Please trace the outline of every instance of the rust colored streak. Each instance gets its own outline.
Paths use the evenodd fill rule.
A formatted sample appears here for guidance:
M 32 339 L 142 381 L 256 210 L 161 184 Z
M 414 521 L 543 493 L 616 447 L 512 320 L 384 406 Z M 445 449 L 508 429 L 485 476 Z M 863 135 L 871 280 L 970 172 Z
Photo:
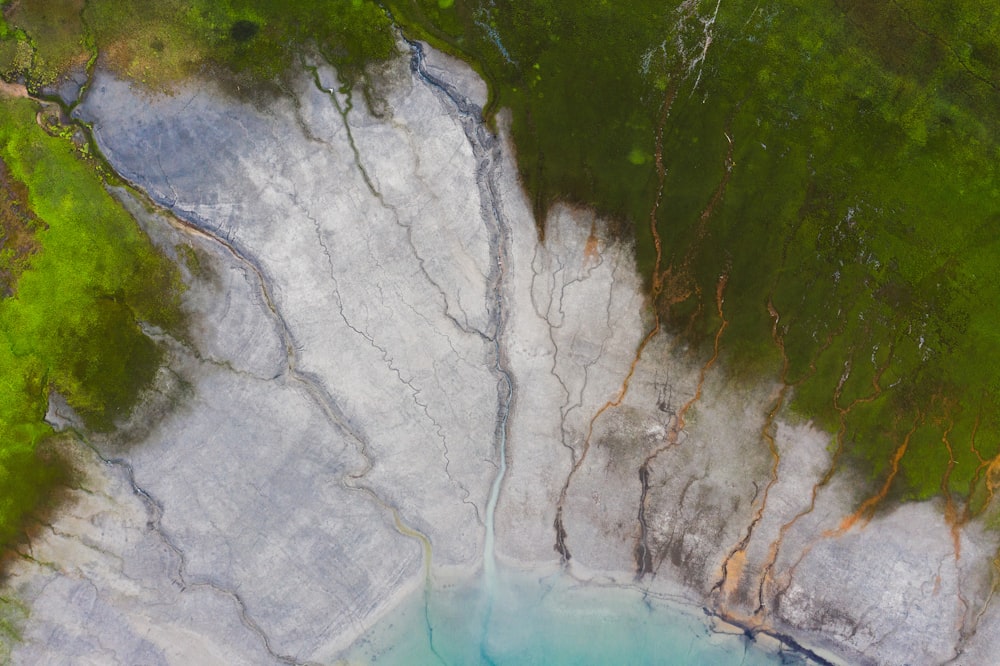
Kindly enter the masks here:
M 721 338 L 729 323 L 723 315 L 724 292 L 728 281 L 728 274 L 723 274 L 718 281 L 716 292 L 716 304 L 721 323 L 714 338 L 713 355 L 702 367 L 694 396 L 685 403 L 678 412 L 676 427 L 672 429 L 673 438 L 676 442 L 678 432 L 684 428 L 684 415 L 700 398 L 707 373 L 719 358 Z M 570 473 L 570 478 L 583 463 L 588 451 L 595 424 L 599 417 L 609 409 L 620 406 L 626 395 L 638 364 L 646 347 L 659 332 L 661 327 L 659 317 L 657 316 L 653 327 L 641 342 L 632 361 L 628 372 L 615 398 L 606 402 L 599 408 L 590 421 L 580 457 L 574 465 Z
M 625 397 L 639 361 L 645 348 L 661 329 L 658 317 L 654 326 L 641 342 L 632 361 L 628 372 L 615 398 L 604 403 L 597 411 L 590 420 L 586 436 L 583 443 L 580 455 L 574 463 L 562 487 L 556 507 L 557 516 L 554 525 L 556 532 L 556 543 L 555 548 L 564 563 L 568 561 L 571 556 L 566 543 L 566 532 L 562 519 L 562 513 L 569 487 L 573 478 L 583 464 L 589 451 L 596 421 L 609 409 L 619 406 Z
M 711 198 L 699 216 L 698 223 L 691 246 L 678 266 L 671 265 L 661 271 L 662 259 L 659 235 L 656 229 L 656 214 L 662 189 L 662 181 L 657 197 L 657 204 L 652 212 L 650 221 L 657 252 L 657 259 L 654 271 L 653 285 L 654 303 L 661 294 L 666 295 L 669 305 L 682 302 L 694 293 L 701 294 L 692 276 L 691 264 L 707 233 L 708 223 L 718 204 L 724 196 L 732 174 L 732 170 L 735 165 L 733 157 L 734 143 L 729 134 L 730 119 L 727 123 L 724 134 L 729 144 L 724 162 L 724 173 Z
M 648 532 L 645 520 L 649 474 L 651 465 L 660 454 L 676 445 L 686 422 L 685 418 L 688 411 L 701 397 L 704 383 L 707 373 L 719 358 L 721 338 L 729 323 L 724 314 L 724 299 L 725 289 L 728 283 L 728 274 L 723 274 L 718 281 L 716 291 L 716 306 L 721 322 L 715 336 L 712 357 L 700 368 L 699 377 L 693 397 L 684 403 L 678 411 L 674 422 L 667 434 L 666 441 L 649 455 L 640 466 L 639 473 L 643 488 L 639 510 L 640 534 L 639 543 L 635 551 L 639 554 L 638 561 L 638 575 L 641 576 L 652 571 L 652 558 L 647 542 Z
M 996 488 L 1000 485 L 1000 454 L 990 460 L 986 465 L 985 478 L 988 496 L 986 504 L 988 505 L 992 500 L 994 496 Z
M 675 272 L 672 267 L 663 270 L 663 244 L 658 229 L 657 218 L 663 199 L 666 177 L 666 169 L 663 158 L 665 125 L 678 91 L 678 84 L 669 87 L 660 110 L 655 140 L 654 159 L 657 176 L 657 191 L 650 211 L 649 226 L 655 249 L 655 258 L 651 288 L 651 301 L 653 305 L 654 325 L 639 346 L 617 396 L 600 407 L 590 420 L 579 458 L 574 463 L 561 490 L 557 506 L 556 533 L 564 535 L 561 515 L 567 492 L 573 478 L 587 457 L 596 421 L 608 410 L 618 406 L 623 402 L 645 347 L 661 330 L 661 320 L 657 305 L 666 288 L 666 294 L 671 304 L 681 302 L 698 289 L 697 285 L 687 286 L 693 282 L 688 265 L 704 234 L 704 229 L 715 207 L 723 196 L 731 175 L 733 164 L 733 142 L 729 135 L 727 126 L 726 137 L 729 142 L 723 178 L 699 219 L 699 226 L 694 246 L 686 255 L 680 270 Z M 663 450 L 675 444 L 684 425 L 684 413 L 700 399 L 706 373 L 718 359 L 720 339 L 728 324 L 723 314 L 723 298 L 728 276 L 727 270 L 720 278 L 716 291 L 716 304 L 721 323 L 715 337 L 713 355 L 701 369 L 695 395 L 679 411 L 675 425 L 668 434 L 666 445 L 657 449 L 643 464 L 642 469 L 648 472 L 650 462 Z M 557 548 L 565 562 L 570 558 L 563 537 L 557 538 Z
M 755 529 L 763 517 L 770 491 L 777 482 L 780 463 L 780 455 L 772 429 L 775 420 L 784 403 L 789 386 L 786 380 L 790 364 L 778 326 L 781 317 L 770 298 L 767 307 L 772 320 L 772 338 L 782 354 L 783 360 L 782 370 L 779 379 L 781 387 L 760 431 L 761 437 L 767 444 L 772 458 L 772 464 L 769 481 L 765 489 L 760 503 L 743 537 L 733 548 L 722 563 L 722 574 L 719 580 L 713 587 L 713 591 L 720 590 L 724 598 L 728 598 L 735 590 L 739 582 L 745 564 L 746 552 Z M 760 604 L 755 614 L 760 610 Z
M 882 395 L 881 380 L 890 364 L 894 354 L 894 347 L 891 347 L 886 359 L 876 372 L 872 382 L 873 390 L 871 394 L 857 398 L 844 408 L 840 406 L 839 401 L 846 378 L 842 379 L 835 390 L 833 398 L 833 404 L 838 413 L 839 425 L 836 435 L 836 446 L 829 466 L 823 476 L 811 489 L 809 505 L 781 526 L 777 537 L 771 545 L 764 565 L 758 590 L 758 607 L 754 614 L 758 614 L 764 610 L 765 587 L 774 583 L 772 572 L 778 558 L 784 538 L 793 526 L 801 519 L 814 511 L 820 490 L 830 482 L 836 470 L 844 448 L 848 417 L 851 411 L 859 405 L 870 403 L 878 399 Z M 825 346 L 820 350 L 810 363 L 810 372 L 796 383 L 804 382 L 816 369 L 817 357 L 831 345 L 836 333 L 831 333 Z M 769 310 L 774 320 L 773 333 L 777 340 L 781 340 L 777 327 L 779 314 L 769 300 Z M 811 550 L 814 544 L 810 544 L 803 551 L 790 569 L 790 574 Z M 779 345 L 784 355 L 783 340 Z M 785 356 L 786 364 L 789 359 Z
M 974 422 L 970 438 L 970 449 L 976 456 L 980 464 L 983 464 L 985 461 L 976 445 L 976 437 L 981 424 L 983 406 L 983 402 L 981 399 L 976 418 Z
M 727 123 L 726 131 L 724 133 L 728 143 L 728 148 L 724 163 L 725 170 L 722 179 L 713 194 L 708 204 L 699 217 L 699 241 L 705 232 L 705 227 L 715 208 L 724 195 L 732 174 L 733 167 L 735 166 L 734 157 L 734 143 L 729 134 L 729 123 Z
M 949 461 L 941 483 L 941 489 L 946 501 L 945 512 L 945 519 L 950 528 L 956 562 L 961 556 L 961 536 L 960 531 L 964 523 L 963 517 L 959 515 L 958 509 L 950 490 L 950 477 L 956 462 L 952 445 L 949 439 L 949 435 L 954 427 L 954 419 L 950 418 L 948 424 L 942 433 L 942 441 L 949 456 Z
M 641 359 L 643 351 L 648 344 L 658 333 L 660 329 L 659 320 L 653 328 L 642 341 L 633 360 L 616 397 L 608 401 L 601 406 L 590 420 L 588 430 L 580 457 L 574 465 L 569 476 L 572 476 L 582 464 L 587 454 L 596 421 L 603 413 L 609 409 L 620 406 L 626 395 L 638 364 Z
M 987 498 L 983 505 L 984 510 L 991 502 L 995 491 L 996 484 L 993 479 L 994 474 L 990 471 L 995 469 L 999 456 L 989 459 L 983 457 L 976 444 L 976 440 L 982 418 L 983 402 L 981 400 L 970 438 L 970 449 L 976 457 L 979 463 L 970 482 L 970 491 L 965 503 L 963 515 L 963 523 L 968 522 L 973 517 L 972 510 L 972 497 L 974 490 L 982 480 L 986 485 Z
M 861 507 L 850 516 L 846 517 L 836 529 L 823 532 L 817 539 L 805 547 L 787 573 L 787 579 L 791 580 L 795 570 L 821 539 L 839 537 L 861 520 L 866 524 L 873 517 L 874 511 L 887 494 L 898 471 L 900 461 L 905 454 L 911 438 L 924 418 L 919 412 L 911 429 L 893 455 L 890 472 L 880 491 L 864 502 Z M 843 448 L 843 432 L 847 425 L 842 418 L 841 430 L 838 434 L 838 448 L 834 455 L 834 461 L 821 481 L 813 487 L 811 502 L 809 507 L 798 514 L 781 528 L 776 544 L 772 544 L 772 555 L 761 582 L 760 603 L 763 604 L 763 588 L 766 580 L 774 582 L 770 573 L 777 558 L 780 547 L 780 542 L 789 528 L 799 519 L 814 510 L 818 490 L 829 482 L 836 467 L 836 460 Z
M 554 525 L 557 535 L 555 548 L 560 554 L 563 563 L 567 562 L 571 556 L 566 543 L 566 533 L 562 519 L 562 512 L 568 490 L 573 478 L 582 465 L 589 450 L 595 424 L 602 414 L 608 410 L 621 404 L 626 395 L 632 378 L 646 346 L 659 333 L 661 326 L 660 318 L 655 306 L 663 287 L 661 271 L 662 261 L 662 241 L 657 228 L 657 215 L 662 202 L 666 176 L 666 168 L 663 161 L 663 139 L 666 122 L 678 89 L 677 85 L 673 85 L 667 91 L 660 111 L 655 140 L 654 159 L 657 175 L 657 190 L 650 213 L 649 225 L 655 248 L 655 261 L 651 289 L 651 302 L 653 303 L 654 325 L 641 342 L 631 363 L 627 374 L 616 397 L 600 407 L 590 420 L 579 458 L 575 460 L 560 492 L 556 508 L 557 514 Z M 588 239 L 587 250 L 591 248 L 591 239 Z M 592 227 L 591 238 L 595 238 Z
M 584 249 L 584 254 L 583 265 L 585 268 L 592 259 L 596 265 L 600 258 L 599 245 L 599 240 L 596 234 L 596 223 L 592 223 L 591 230 Z
M 708 372 L 717 361 L 720 355 L 720 345 L 722 336 L 730 322 L 725 318 L 723 309 L 725 288 L 728 283 L 728 274 L 723 274 L 717 283 L 716 296 L 716 302 L 717 312 L 721 322 L 715 334 L 712 355 L 701 368 L 694 395 L 680 407 L 677 413 L 675 422 L 667 434 L 667 441 L 651 453 L 644 462 L 643 466 L 648 467 L 655 459 L 661 453 L 677 444 L 680 433 L 684 429 L 686 422 L 686 413 L 701 399 L 704 383 Z
M 678 411 L 675 425 L 668 434 L 668 445 L 675 445 L 678 438 L 686 423 L 685 416 L 689 409 L 701 399 L 704 383 L 708 372 L 717 361 L 720 355 L 720 344 L 722 336 L 730 322 L 725 318 L 723 309 L 725 289 L 728 283 L 728 274 L 723 274 L 718 281 L 716 291 L 716 303 L 717 313 L 721 321 L 720 325 L 715 334 L 713 346 L 713 354 L 701 368 L 694 395 Z M 647 459 L 647 463 L 665 449 L 660 448 L 651 457 Z
M 777 397 L 761 429 L 761 437 L 766 442 L 772 458 L 772 464 L 769 481 L 766 486 L 759 505 L 748 527 L 745 535 L 737 545 L 731 550 L 722 566 L 722 576 L 712 589 L 721 591 L 724 597 L 730 596 L 738 584 L 742 571 L 747 549 L 755 529 L 762 519 L 765 512 L 770 491 L 777 482 L 780 463 L 780 455 L 775 438 L 771 431 L 777 414 L 783 405 L 788 388 L 788 384 L 782 384 Z M 762 605 L 760 598 L 758 598 L 759 605 L 755 615 Z M 737 567 L 733 568 L 733 562 L 739 563 Z
M 828 536 L 838 536 L 847 531 L 859 521 L 869 522 L 873 516 L 876 508 L 886 496 L 898 472 L 900 463 L 907 450 L 912 437 L 922 420 L 922 416 L 919 411 L 913 425 L 893 454 L 890 465 L 890 471 L 882 486 L 877 493 L 868 499 L 852 514 L 844 519 L 836 530 L 832 531 Z
M 678 91 L 678 84 L 670 87 L 666 93 L 660 113 L 655 140 L 654 159 L 657 175 L 657 190 L 652 208 L 651 207 L 649 224 L 654 244 L 656 256 L 652 278 L 652 294 L 654 305 L 662 287 L 662 241 L 658 231 L 657 216 L 662 201 L 666 177 L 666 169 L 663 159 L 663 138 L 667 118 Z

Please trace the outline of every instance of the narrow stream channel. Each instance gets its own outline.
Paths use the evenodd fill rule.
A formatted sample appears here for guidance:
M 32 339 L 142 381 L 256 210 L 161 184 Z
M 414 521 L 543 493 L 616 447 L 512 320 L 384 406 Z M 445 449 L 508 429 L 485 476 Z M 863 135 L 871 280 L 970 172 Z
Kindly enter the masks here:
M 411 51 L 411 69 L 415 76 L 433 90 L 438 97 L 455 108 L 476 160 L 476 179 L 480 192 L 481 216 L 488 229 L 491 258 L 488 286 L 491 329 L 484 334 L 494 344 L 493 369 L 498 381 L 498 398 L 495 440 L 497 471 L 492 484 L 485 512 L 485 534 L 483 560 L 483 586 L 486 604 L 480 643 L 480 655 L 486 663 L 493 663 L 488 652 L 488 638 L 496 594 L 497 576 L 495 549 L 495 515 L 499 496 L 507 469 L 506 450 L 508 420 L 516 386 L 507 365 L 501 341 L 506 325 L 503 291 L 510 241 L 510 226 L 504 217 L 497 183 L 501 154 L 500 140 L 490 132 L 483 122 L 481 109 L 448 83 L 427 71 L 422 44 L 406 39 Z
M 809 663 L 809 659 L 784 645 L 763 649 L 736 627 L 715 628 L 700 609 L 683 600 L 654 595 L 635 588 L 580 583 L 558 566 L 529 571 L 499 566 L 496 560 L 495 514 L 507 467 L 507 427 L 516 384 L 507 365 L 502 342 L 506 320 L 503 295 L 511 233 L 498 194 L 501 143 L 482 123 L 481 110 L 452 86 L 427 71 L 422 44 L 407 40 L 411 50 L 411 68 L 415 76 L 455 109 L 476 158 L 483 222 L 488 226 L 493 260 L 489 280 L 491 330 L 483 335 L 494 345 L 494 372 L 498 381 L 498 409 L 494 443 L 498 464 L 487 503 L 482 575 L 438 586 L 422 597 L 413 596 L 361 638 L 346 657 L 347 663 L 405 664 L 409 666 L 424 664 L 633 664 L 666 663 L 683 665 L 716 664 L 766 665 L 780 663 Z

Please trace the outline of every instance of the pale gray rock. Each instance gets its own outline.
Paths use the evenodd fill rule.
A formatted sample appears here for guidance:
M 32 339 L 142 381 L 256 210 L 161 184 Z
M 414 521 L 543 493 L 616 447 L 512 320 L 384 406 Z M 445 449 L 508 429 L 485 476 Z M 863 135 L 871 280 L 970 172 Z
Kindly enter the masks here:
M 238 114 L 229 101 L 198 87 L 144 107 L 150 117 L 128 111 L 136 107 L 129 84 L 101 76 L 82 110 L 98 120 L 94 131 L 110 158 L 154 197 L 221 238 L 261 271 L 294 348 L 296 371 L 313 378 L 349 424 L 361 425 L 368 461 L 363 484 L 390 504 L 401 508 L 434 543 L 435 557 L 444 564 L 470 564 L 477 558 L 482 537 L 481 515 L 494 468 L 491 458 L 496 407 L 496 378 L 490 373 L 486 289 L 482 266 L 488 258 L 488 243 L 479 218 L 480 203 L 469 144 L 430 89 L 423 85 L 400 86 L 388 101 L 392 123 L 376 122 L 359 110 L 341 116 L 348 102 L 333 91 L 334 73 L 320 69 L 316 82 L 301 81 L 297 111 L 285 100 L 266 111 L 240 106 Z M 386 469 L 385 461 L 412 456 L 411 467 Z M 428 138 L 417 155 L 412 134 Z M 458 527 L 452 517 L 456 511 L 465 514 Z
M 177 663 L 254 664 L 277 663 L 254 630 L 241 620 L 239 604 L 233 594 L 207 583 L 179 578 L 180 556 L 158 531 L 150 526 L 151 514 L 148 499 L 135 492 L 126 466 L 103 463 L 93 450 L 72 439 L 64 447 L 79 472 L 79 487 L 71 490 L 57 519 L 31 541 L 18 565 L 13 567 L 4 587 L 28 605 L 31 613 L 22 626 L 22 640 L 13 646 L 11 662 L 30 664 L 173 664 Z
M 83 422 L 81 418 L 60 393 L 50 390 L 47 409 L 44 419 L 55 431 L 59 432 L 71 429 L 79 429 L 83 427 Z
M 960 529 L 958 549 L 939 504 L 908 504 L 842 531 L 841 523 L 863 501 L 847 473 L 826 482 L 831 438 L 783 410 L 791 397 L 769 381 L 751 385 L 726 373 L 725 354 L 711 363 L 712 349 L 689 350 L 662 331 L 645 343 L 654 323 L 629 245 L 611 237 L 607 222 L 570 206 L 553 207 L 542 244 L 515 166 L 504 114 L 494 138 L 478 119 L 487 89 L 469 68 L 430 50 L 418 65 L 403 58 L 379 73 L 378 116 L 340 88 L 334 72 L 321 64 L 302 73 L 290 95 L 256 106 L 227 98 L 208 82 L 196 80 L 160 97 L 100 72 L 79 108 L 113 167 L 176 217 L 154 213 L 126 191 L 115 192 L 158 244 L 183 267 L 191 326 L 186 340 L 149 328 L 170 356 L 156 388 L 115 435 L 77 444 L 82 483 L 69 506 L 33 543 L 5 586 L 31 607 L 31 620 L 13 659 L 19 663 L 328 663 L 407 594 L 430 581 L 461 580 L 492 561 L 485 548 L 494 529 L 497 557 L 508 566 L 562 569 L 583 581 L 632 586 L 702 604 L 746 630 L 786 636 L 814 647 L 825 659 L 867 663 L 981 663 L 998 650 L 991 565 L 997 537 L 974 521 Z M 50 422 L 78 428 L 66 406 L 52 396 Z M 494 525 L 487 523 L 492 485 L 504 462 Z

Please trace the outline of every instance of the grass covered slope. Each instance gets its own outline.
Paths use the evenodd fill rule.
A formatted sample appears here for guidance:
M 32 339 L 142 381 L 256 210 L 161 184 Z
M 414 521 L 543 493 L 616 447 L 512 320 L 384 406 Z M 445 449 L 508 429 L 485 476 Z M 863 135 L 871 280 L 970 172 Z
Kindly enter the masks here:
M 394 52 L 395 40 L 387 14 L 371 0 L 296 0 L 292 2 L 271 0 L 165 0 L 151 3 L 146 0 L 36 0 L 3 4 L 7 28 L 0 27 L 0 70 L 7 78 L 24 77 L 30 89 L 51 84 L 99 53 L 103 64 L 120 74 L 158 87 L 189 75 L 208 72 L 235 86 L 255 86 L 273 82 L 297 63 L 304 46 L 316 50 L 336 66 L 345 81 L 362 79 L 366 63 L 386 59 Z
M 712 341 L 720 323 L 716 306 L 717 286 L 725 284 L 723 316 L 729 321 L 720 345 L 735 371 L 779 376 L 790 386 L 797 411 L 836 433 L 836 468 L 846 464 L 860 471 L 859 517 L 868 516 L 885 497 L 922 498 L 944 493 L 956 522 L 976 513 L 992 495 L 1000 466 L 1000 396 L 996 273 L 1000 270 L 1000 188 L 997 131 L 1000 120 L 1000 9 L 977 2 L 806 0 L 767 5 L 751 1 L 607 2 L 397 0 L 393 13 L 417 33 L 474 61 L 492 85 L 493 107 L 510 106 L 521 172 L 541 217 L 557 198 L 588 204 L 631 225 L 661 321 L 696 344 Z
M 109 196 L 91 164 L 83 161 L 70 137 L 49 134 L 36 123 L 37 105 L 29 100 L 0 99 L 0 191 L 4 242 L 0 260 L 13 263 L 18 269 L 5 271 L 7 292 L 0 303 L 0 544 L 9 544 L 58 476 L 58 469 L 38 456 L 38 445 L 53 433 L 43 420 L 50 390 L 59 391 L 93 428 L 106 429 L 131 408 L 139 390 L 150 382 L 159 364 L 160 352 L 139 327 L 139 321 L 171 329 L 180 325 L 178 302 L 181 286 L 176 268 L 156 252 L 128 214 Z
M 995 275 L 1000 265 L 994 230 L 1000 222 L 997 131 L 1000 124 L 1000 10 L 977 2 L 827 0 L 762 5 L 754 0 L 610 3 L 603 0 L 387 0 L 387 9 L 407 30 L 471 61 L 491 85 L 491 109 L 510 108 L 520 169 L 540 219 L 557 199 L 587 204 L 622 222 L 623 233 L 634 235 L 659 320 L 696 346 L 713 341 L 723 316 L 728 324 L 719 342 L 734 371 L 779 376 L 792 389 L 793 407 L 835 433 L 835 471 L 845 464 L 860 472 L 859 516 L 869 515 L 885 497 L 924 498 L 943 493 L 956 522 L 979 512 L 991 498 L 1000 472 L 1000 384 L 992 369 L 998 365 Z M 155 85 L 208 69 L 238 86 L 279 81 L 304 48 L 313 48 L 338 67 L 346 82 L 362 81 L 365 65 L 389 57 L 394 50 L 390 13 L 370 0 L 322 1 L 206 0 L 39 2 L 5 4 L 0 34 L 0 68 L 37 86 L 50 84 L 70 68 L 98 57 L 118 72 Z M 120 315 L 102 301 L 93 316 L 107 324 Z
M 0 548 L 14 540 L 27 515 L 45 499 L 59 476 L 58 466 L 39 455 L 39 445 L 53 434 L 43 420 L 50 389 L 62 393 L 92 428 L 106 429 L 130 409 L 140 390 L 150 382 L 161 360 L 157 347 L 140 331 L 140 321 L 168 328 L 178 326 L 179 277 L 174 267 L 154 250 L 133 221 L 106 193 L 94 163 L 84 160 L 90 145 L 78 149 L 58 123 L 44 131 L 36 123 L 34 103 L 0 99 L 0 221 L 4 225 L 0 257 L 0 329 Z M 141 0 L 36 0 L 0 3 L 0 77 L 21 81 L 35 93 L 99 62 L 120 74 L 159 88 L 193 74 L 210 74 L 235 90 L 259 91 L 280 83 L 308 48 L 335 64 L 344 82 L 361 82 L 367 63 L 388 59 L 395 51 L 395 39 L 387 12 L 369 0 L 276 2 L 272 0 L 168 0 L 152 3 Z

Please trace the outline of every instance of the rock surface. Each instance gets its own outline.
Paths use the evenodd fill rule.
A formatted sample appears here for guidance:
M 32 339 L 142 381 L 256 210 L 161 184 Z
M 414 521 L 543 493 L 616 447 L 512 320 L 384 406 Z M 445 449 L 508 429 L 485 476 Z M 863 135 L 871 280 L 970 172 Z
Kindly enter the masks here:
M 834 658 L 861 663 L 982 663 L 998 651 L 990 562 L 997 536 L 968 524 L 954 542 L 942 508 L 933 503 L 908 504 L 844 531 L 838 528 L 860 501 L 845 474 L 823 483 L 830 464 L 829 435 L 772 416 L 789 397 L 766 381 L 748 388 L 714 361 L 659 333 L 643 344 L 652 327 L 630 247 L 609 237 L 605 222 L 577 209 L 556 207 L 540 244 L 505 132 L 494 138 L 478 120 L 486 89 L 470 70 L 440 54 L 417 52 L 382 72 L 380 116 L 340 90 L 334 71 L 322 66 L 300 78 L 293 96 L 256 105 L 233 101 L 202 80 L 160 97 L 100 73 L 77 111 L 88 122 L 112 166 L 177 218 L 149 213 L 133 194 L 117 193 L 162 247 L 184 260 L 191 339 L 179 341 L 150 330 L 170 352 L 156 389 L 115 437 L 80 439 L 74 447 L 81 480 L 66 507 L 13 566 L 6 588 L 31 608 L 16 663 L 330 663 L 385 611 L 431 576 L 469 573 L 481 567 L 490 535 L 491 488 L 507 452 L 495 518 L 496 555 L 514 567 L 564 563 L 573 576 L 658 589 L 674 588 L 744 626 L 787 635 Z

